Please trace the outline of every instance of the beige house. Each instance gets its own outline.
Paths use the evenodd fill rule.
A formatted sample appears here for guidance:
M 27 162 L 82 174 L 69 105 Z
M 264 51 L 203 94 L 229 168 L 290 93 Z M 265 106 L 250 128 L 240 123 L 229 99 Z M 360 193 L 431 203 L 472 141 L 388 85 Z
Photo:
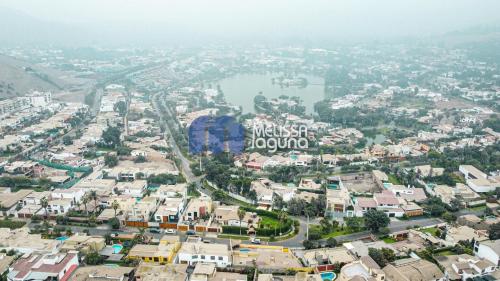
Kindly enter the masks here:
M 85 235 L 75 234 L 64 241 L 63 245 L 61 247 L 61 251 L 65 252 L 74 251 L 78 251 L 87 254 L 93 251 L 98 251 L 102 250 L 105 246 L 105 239 L 100 236 L 89 236 Z
M 444 273 L 440 270 L 438 266 L 426 260 L 420 259 L 410 258 L 398 260 L 389 264 L 383 268 L 383 272 L 385 273 L 387 281 L 442 281 L 446 280 Z

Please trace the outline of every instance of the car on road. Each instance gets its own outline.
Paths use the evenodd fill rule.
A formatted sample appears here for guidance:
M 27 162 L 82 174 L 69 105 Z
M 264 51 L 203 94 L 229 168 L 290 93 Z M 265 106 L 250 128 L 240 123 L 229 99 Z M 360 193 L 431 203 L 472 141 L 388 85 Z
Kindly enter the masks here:
M 153 228 L 148 230 L 150 231 L 148 232 L 153 233 L 157 233 L 157 234 L 161 233 L 161 230 L 159 229 Z
M 165 232 L 167 234 L 175 234 L 176 232 L 176 230 L 172 229 L 166 229 Z
M 251 241 L 252 244 L 261 244 L 261 240 L 257 238 L 252 238 Z

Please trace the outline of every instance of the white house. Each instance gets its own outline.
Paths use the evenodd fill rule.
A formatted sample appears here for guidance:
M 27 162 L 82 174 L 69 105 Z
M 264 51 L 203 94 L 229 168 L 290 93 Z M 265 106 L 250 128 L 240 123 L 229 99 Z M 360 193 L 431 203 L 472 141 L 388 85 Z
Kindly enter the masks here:
M 487 260 L 498 266 L 500 265 L 500 240 L 487 240 L 489 241 L 477 242 L 476 243 L 474 247 L 474 253 L 477 257 L 486 259 Z
M 71 188 L 69 189 L 57 189 L 53 191 L 51 195 L 52 199 L 70 199 L 72 200 L 74 204 L 81 201 L 82 198 L 85 194 L 85 190 L 81 188 Z
M 147 186 L 147 181 L 145 180 L 134 180 L 136 181 L 128 182 L 120 182 L 116 183 L 115 189 L 119 192 L 123 194 L 130 195 L 134 197 L 142 197 L 145 190 Z
M 229 250 L 227 244 L 207 244 L 200 242 L 187 242 L 182 244 L 182 245 L 178 252 L 177 259 L 177 263 L 186 264 L 192 266 L 199 262 L 208 263 L 214 263 L 218 267 L 224 268 L 228 266 L 231 266 L 232 262 L 231 252 Z
M 467 184 L 470 188 L 476 192 L 481 193 L 489 192 L 493 191 L 498 187 L 500 187 L 500 182 L 484 173 L 475 167 L 471 165 L 459 165 L 459 171 L 464 175 Z

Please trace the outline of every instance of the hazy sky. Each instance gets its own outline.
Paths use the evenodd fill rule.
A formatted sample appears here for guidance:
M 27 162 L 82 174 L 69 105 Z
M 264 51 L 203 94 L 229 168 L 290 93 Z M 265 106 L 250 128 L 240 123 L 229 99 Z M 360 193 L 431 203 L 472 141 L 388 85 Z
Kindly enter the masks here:
M 132 37 L 148 38 L 158 36 L 179 36 L 184 39 L 192 37 L 227 39 L 255 38 L 259 39 L 280 38 L 312 40 L 341 40 L 345 38 L 364 39 L 380 39 L 404 36 L 422 36 L 433 35 L 480 25 L 498 24 L 500 20 L 500 0 L 333 0 L 161 0 L 142 0 L 138 1 L 122 0 L 0 0 L 0 7 L 16 10 L 39 20 L 65 24 L 85 29 L 85 35 L 96 39 L 115 35 L 123 37 L 126 32 Z

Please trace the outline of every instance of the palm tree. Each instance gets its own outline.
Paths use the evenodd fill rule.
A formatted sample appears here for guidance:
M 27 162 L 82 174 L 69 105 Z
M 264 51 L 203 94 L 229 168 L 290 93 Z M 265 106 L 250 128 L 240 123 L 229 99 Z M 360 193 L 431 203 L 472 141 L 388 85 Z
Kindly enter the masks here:
M 281 229 L 283 222 L 287 220 L 287 214 L 286 212 L 281 210 L 278 215 L 278 218 L 280 222 L 280 237 L 282 233 L 281 234 L 282 230 L 281 232 L 282 229 Z
M 90 193 L 90 197 L 94 202 L 94 212 L 98 211 L 97 210 L 97 201 L 98 197 L 96 191 L 94 190 L 93 189 Z
M 85 212 L 87 216 L 88 214 L 87 204 L 89 201 L 89 197 L 88 195 L 84 195 L 82 198 L 82 203 L 84 206 Z
M 47 218 L 48 214 L 48 209 L 47 211 L 48 205 L 48 201 L 46 197 L 44 197 L 40 199 L 40 203 L 42 207 L 45 211 L 45 219 Z
M 114 211 L 114 215 L 116 219 L 117 216 L 117 210 L 120 206 L 117 200 L 115 200 L 111 203 L 113 204 L 111 205 Z
M 241 236 L 242 227 L 242 223 L 241 223 L 244 217 L 245 217 L 246 211 L 240 208 L 239 208 L 237 213 L 238 213 L 239 222 L 240 228 L 240 234 Z

